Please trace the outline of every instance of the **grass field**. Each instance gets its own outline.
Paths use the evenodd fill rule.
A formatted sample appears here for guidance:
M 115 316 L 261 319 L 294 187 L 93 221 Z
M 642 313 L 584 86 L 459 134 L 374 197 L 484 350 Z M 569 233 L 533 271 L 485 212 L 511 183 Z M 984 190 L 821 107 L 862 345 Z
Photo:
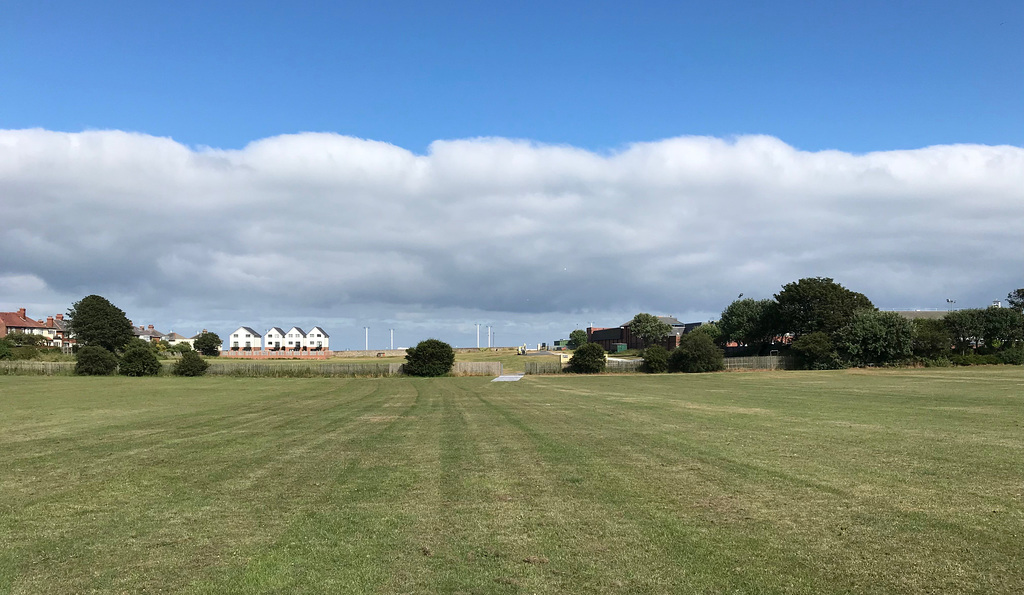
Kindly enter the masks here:
M 308 379 L 0 377 L 0 593 L 1024 593 L 1024 372 L 1018 366 L 979 369 L 752 373 L 659 376 L 527 377 L 518 383 L 491 383 L 485 378 Z

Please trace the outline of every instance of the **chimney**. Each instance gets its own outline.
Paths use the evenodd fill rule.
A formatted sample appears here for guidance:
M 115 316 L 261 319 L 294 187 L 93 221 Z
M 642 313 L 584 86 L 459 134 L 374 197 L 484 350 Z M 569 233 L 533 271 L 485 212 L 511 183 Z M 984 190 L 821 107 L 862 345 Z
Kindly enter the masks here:
M 149 326 L 148 324 L 148 330 L 152 331 L 153 329 L 154 331 L 154 325 L 150 324 Z
M 20 308 L 18 311 L 18 315 L 22 318 L 26 318 L 26 309 L 24 308 Z
M 58 314 L 54 317 L 59 321 L 63 321 L 64 319 L 64 315 L 62 314 Z
M 47 327 L 53 327 L 54 325 L 54 317 L 50 316 L 51 317 L 47 317 L 47 321 L 46 323 Z

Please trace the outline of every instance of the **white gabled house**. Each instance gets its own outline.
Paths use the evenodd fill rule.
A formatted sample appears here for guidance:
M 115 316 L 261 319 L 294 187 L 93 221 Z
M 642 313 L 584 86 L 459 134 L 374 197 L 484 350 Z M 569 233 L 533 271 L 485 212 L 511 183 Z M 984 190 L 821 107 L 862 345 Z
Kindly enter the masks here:
M 305 344 L 309 351 L 329 351 L 329 334 L 320 327 L 315 325 L 306 335 Z
M 306 332 L 302 329 L 298 327 L 292 327 L 286 334 L 284 347 L 288 350 L 293 350 L 298 351 L 305 347 Z
M 279 327 L 273 327 L 264 335 L 263 340 L 266 349 L 275 351 L 286 347 L 286 332 Z
M 231 334 L 228 341 L 228 346 L 231 351 L 238 351 L 261 350 L 262 339 L 262 335 L 250 327 L 242 326 Z

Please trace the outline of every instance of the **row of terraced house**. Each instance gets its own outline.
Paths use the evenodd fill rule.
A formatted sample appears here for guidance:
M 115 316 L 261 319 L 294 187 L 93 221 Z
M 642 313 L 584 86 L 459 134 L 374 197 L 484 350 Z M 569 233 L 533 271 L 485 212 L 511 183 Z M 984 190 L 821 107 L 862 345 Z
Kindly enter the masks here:
M 242 326 L 230 334 L 226 342 L 229 350 L 235 352 L 260 351 L 324 352 L 329 351 L 329 334 L 320 327 L 316 325 L 308 332 L 294 325 L 287 332 L 280 327 L 273 327 L 265 333 L 260 333 L 249 326 Z

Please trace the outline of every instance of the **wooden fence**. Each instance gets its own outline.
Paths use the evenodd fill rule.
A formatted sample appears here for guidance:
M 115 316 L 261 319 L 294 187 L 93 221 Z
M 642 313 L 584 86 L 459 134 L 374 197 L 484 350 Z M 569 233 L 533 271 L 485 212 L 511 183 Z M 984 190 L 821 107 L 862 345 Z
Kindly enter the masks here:
M 782 370 L 797 369 L 797 363 L 795 358 L 786 356 L 752 356 L 748 357 L 739 357 L 725 358 L 725 370 Z
M 49 376 L 68 376 L 74 374 L 75 362 L 47 362 L 16 360 L 14 361 L 0 361 L 0 375 L 26 375 Z

